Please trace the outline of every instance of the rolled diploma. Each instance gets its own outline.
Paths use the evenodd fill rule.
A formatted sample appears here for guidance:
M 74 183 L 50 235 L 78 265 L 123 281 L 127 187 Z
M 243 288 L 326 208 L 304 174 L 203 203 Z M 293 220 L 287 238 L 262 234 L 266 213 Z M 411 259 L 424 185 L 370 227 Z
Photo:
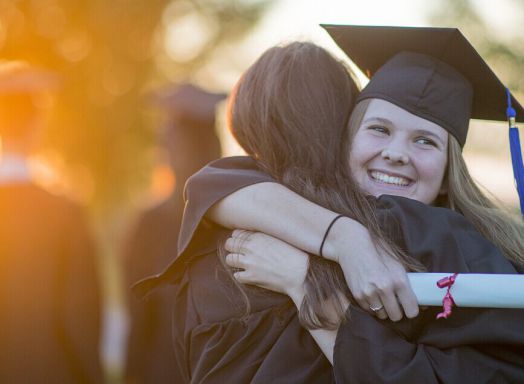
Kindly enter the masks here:
M 524 275 L 514 274 L 459 274 L 456 279 L 450 291 L 455 303 L 459 307 L 513 308 L 524 308 Z M 450 273 L 408 273 L 408 277 L 412 288 L 418 300 L 419 305 L 436 306 L 441 306 L 443 298 L 448 288 L 438 288 L 437 281 L 445 277 L 453 275 Z

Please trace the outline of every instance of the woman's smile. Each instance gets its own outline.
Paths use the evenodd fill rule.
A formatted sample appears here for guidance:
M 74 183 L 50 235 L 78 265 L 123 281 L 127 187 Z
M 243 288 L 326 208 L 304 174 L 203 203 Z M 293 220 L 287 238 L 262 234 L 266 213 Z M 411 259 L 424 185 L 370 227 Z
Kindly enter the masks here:
M 409 186 L 412 182 L 412 180 L 406 177 L 387 172 L 388 171 L 372 170 L 368 172 L 370 178 L 374 181 L 379 183 L 399 187 L 405 187 Z

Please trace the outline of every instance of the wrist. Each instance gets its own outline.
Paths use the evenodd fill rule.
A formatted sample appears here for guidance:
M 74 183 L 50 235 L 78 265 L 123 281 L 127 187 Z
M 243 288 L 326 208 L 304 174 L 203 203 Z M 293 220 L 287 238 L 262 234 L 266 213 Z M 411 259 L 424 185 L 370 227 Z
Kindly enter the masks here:
M 367 229 L 358 222 L 347 217 L 343 217 L 334 224 L 326 239 L 323 249 L 323 255 L 326 259 L 338 262 L 340 258 L 352 254 L 352 251 L 357 249 L 361 241 L 369 242 L 369 233 Z

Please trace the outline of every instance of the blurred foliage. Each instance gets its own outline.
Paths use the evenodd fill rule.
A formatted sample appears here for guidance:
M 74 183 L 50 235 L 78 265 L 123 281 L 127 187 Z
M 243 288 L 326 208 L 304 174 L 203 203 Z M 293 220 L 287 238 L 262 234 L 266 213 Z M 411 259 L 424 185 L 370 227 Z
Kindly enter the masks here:
M 524 66 L 524 35 L 519 32 L 521 28 L 520 24 L 515 25 L 508 22 L 506 34 L 492 29 L 488 20 L 477 11 L 479 5 L 473 0 L 444 0 L 439 2 L 438 6 L 430 17 L 430 22 L 436 26 L 443 26 L 458 27 L 472 43 L 486 61 L 492 66 L 494 70 L 514 93 L 524 93 L 524 78 L 521 71 Z M 512 19 L 519 19 L 524 22 L 524 3 L 520 0 L 511 0 L 510 4 L 512 9 Z
M 522 102 L 524 98 L 524 78 L 521 73 L 524 66 L 524 36 L 520 31 L 520 25 L 513 20 L 520 20 L 524 22 L 524 3 L 520 0 L 507 0 L 506 8 L 500 10 L 505 13 L 510 9 L 512 14 L 507 17 L 508 22 L 504 29 L 496 28 L 494 21 L 489 19 L 487 14 L 480 12 L 479 2 L 474 0 L 444 0 L 437 3 L 429 19 L 432 25 L 440 26 L 458 27 L 469 40 L 513 94 Z M 509 150 L 507 135 L 507 131 L 502 128 L 507 126 L 500 123 L 477 123 L 472 126 L 476 127 L 470 130 L 466 147 L 466 152 L 483 155 L 488 155 L 494 158 L 498 158 L 504 164 L 508 162 Z M 494 16 L 501 17 L 500 14 Z
M 191 79 L 193 73 L 207 64 L 208 59 L 224 45 L 240 39 L 254 26 L 268 4 L 268 0 L 249 1 L 187 0 L 44 0 L 9 1 L 0 0 L 0 58 L 5 59 L 23 59 L 61 73 L 64 78 L 64 86 L 58 98 L 54 115 L 44 141 L 44 149 L 64 173 L 77 194 L 84 197 L 93 209 L 102 216 L 112 210 L 123 208 L 133 198 L 148 179 L 152 160 L 150 147 L 156 142 L 151 120 L 145 119 L 146 90 L 165 84 Z

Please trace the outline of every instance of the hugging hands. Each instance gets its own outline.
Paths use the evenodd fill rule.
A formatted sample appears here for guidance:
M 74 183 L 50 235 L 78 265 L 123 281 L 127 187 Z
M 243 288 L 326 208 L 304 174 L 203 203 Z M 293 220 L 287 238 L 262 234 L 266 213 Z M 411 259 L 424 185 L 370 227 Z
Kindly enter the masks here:
M 309 266 L 309 257 L 306 253 L 277 238 L 263 233 L 236 229 L 225 242 L 225 248 L 228 253 L 225 260 L 228 267 L 241 269 L 233 274 L 238 283 L 253 285 L 288 295 L 300 310 L 305 294 L 304 282 Z M 410 319 L 418 314 L 418 306 L 415 295 L 410 291 L 406 273 L 401 264 L 387 255 L 380 256 L 368 235 L 352 239 L 353 245 L 350 250 L 358 257 L 341 257 L 337 260 L 343 271 L 350 290 L 357 303 L 371 314 L 381 319 L 389 318 L 398 322 L 402 317 L 402 309 Z M 357 242 L 368 246 L 357 246 Z M 392 282 L 396 284 L 386 285 Z
M 225 260 L 227 265 L 241 270 L 234 273 L 234 277 L 239 283 L 254 285 L 288 295 L 295 303 L 299 307 L 305 294 L 303 284 L 308 268 L 308 254 L 277 238 L 258 232 L 252 232 L 244 230 L 234 230 L 230 238 L 226 239 L 225 248 L 228 253 Z

